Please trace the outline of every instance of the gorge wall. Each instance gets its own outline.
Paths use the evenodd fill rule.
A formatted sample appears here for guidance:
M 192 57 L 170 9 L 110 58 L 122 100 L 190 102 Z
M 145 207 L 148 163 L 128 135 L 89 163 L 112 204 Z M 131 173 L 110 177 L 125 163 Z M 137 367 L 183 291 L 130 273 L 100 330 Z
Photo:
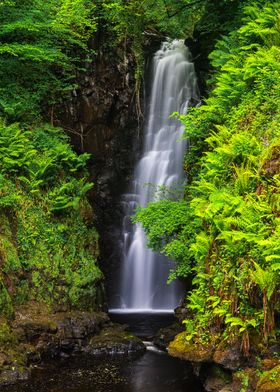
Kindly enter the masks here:
M 79 87 L 72 93 L 71 101 L 66 103 L 61 109 L 55 122 L 66 130 L 70 137 L 75 149 L 79 152 L 89 152 L 92 156 L 89 162 L 90 179 L 94 182 L 94 187 L 88 195 L 94 209 L 96 222 L 94 223 L 100 234 L 101 260 L 101 267 L 106 277 L 110 276 L 110 272 L 116 276 L 119 257 L 118 251 L 119 231 L 122 215 L 121 211 L 120 196 L 124 191 L 131 175 L 137 154 L 135 139 L 141 137 L 141 127 L 143 119 L 136 110 L 135 89 L 135 62 L 129 46 L 110 47 L 110 39 L 100 32 L 91 44 L 96 53 L 92 64 L 86 64 L 87 71 L 77 79 Z M 110 278 L 105 280 L 110 282 Z
M 86 72 L 78 77 L 78 88 L 72 92 L 71 99 L 60 108 L 55 120 L 56 125 L 62 126 L 70 136 L 75 149 L 79 152 L 89 152 L 92 156 L 89 162 L 90 177 L 95 185 L 89 196 L 95 212 L 96 226 L 100 234 L 101 260 L 101 266 L 106 278 L 106 285 L 110 295 L 114 295 L 115 286 L 114 281 L 118 279 L 120 255 L 121 228 L 123 215 L 121 199 L 121 195 L 127 190 L 133 171 L 134 166 L 141 150 L 144 116 L 139 114 L 136 102 L 135 60 L 129 44 L 116 46 L 110 45 L 110 37 L 100 31 L 91 44 L 96 53 L 92 63 L 86 63 Z M 202 81 L 208 68 L 206 57 L 199 54 L 200 46 L 199 40 L 189 40 L 185 42 L 194 52 L 197 73 Z M 147 37 L 144 49 L 146 82 L 150 82 L 148 72 L 152 55 L 160 46 L 163 37 Z M 140 93 L 141 101 L 141 113 L 145 112 L 144 102 L 143 98 L 146 90 L 143 82 Z M 204 87 L 203 81 L 200 87 Z

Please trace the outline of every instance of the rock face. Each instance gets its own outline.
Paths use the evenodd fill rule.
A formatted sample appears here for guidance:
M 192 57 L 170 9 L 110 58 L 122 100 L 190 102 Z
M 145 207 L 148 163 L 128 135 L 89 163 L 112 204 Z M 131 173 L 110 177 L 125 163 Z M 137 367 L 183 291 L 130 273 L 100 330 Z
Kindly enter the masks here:
M 144 352 L 146 348 L 143 342 L 138 338 L 125 331 L 125 327 L 111 322 L 106 313 L 98 312 L 68 311 L 52 313 L 46 305 L 31 302 L 16 309 L 14 321 L 9 323 L 5 320 L 0 320 L 0 385 L 9 385 L 28 378 L 33 365 L 56 358 L 65 357 L 78 353 L 86 353 L 90 355 L 123 355 L 140 354 Z
M 206 374 L 206 378 L 203 384 L 205 391 L 210 392 L 219 392 L 229 390 L 231 390 L 232 379 L 230 373 L 217 366 L 213 365 L 212 365 L 207 369 Z
M 89 197 L 94 209 L 97 219 L 94 223 L 100 234 L 101 267 L 109 284 L 116 278 L 118 272 L 120 229 L 122 222 L 122 207 L 120 196 L 127 188 L 137 156 L 137 151 L 140 147 L 142 117 L 140 113 L 138 94 L 134 77 L 135 71 L 135 62 L 128 43 L 124 45 L 114 45 L 110 43 L 113 37 L 108 37 L 103 31 L 95 36 L 91 46 L 95 51 L 91 62 L 85 62 L 86 72 L 80 75 L 77 80 L 78 88 L 73 92 L 70 100 L 55 110 L 53 115 L 55 124 L 63 127 L 69 135 L 72 143 L 77 151 L 90 153 L 92 157 L 89 162 L 90 176 L 95 185 Z
M 240 348 L 240 344 L 238 345 L 234 345 L 230 347 L 224 347 L 224 345 L 223 344 L 219 344 L 215 351 L 213 358 L 213 361 L 218 364 L 223 366 L 224 368 L 232 370 L 237 370 L 240 366 L 242 363 L 242 356 Z
M 156 334 L 153 340 L 154 344 L 159 348 L 163 350 L 166 350 L 168 346 L 175 337 L 175 336 L 181 332 L 185 329 L 183 325 L 181 325 L 178 323 L 174 323 L 173 325 L 163 328 L 160 329 Z
M 108 317 L 105 313 L 97 312 L 96 313 L 77 311 L 73 311 L 56 313 L 51 313 L 47 306 L 33 302 L 16 309 L 14 321 L 9 323 L 5 320 L 0 320 L 0 385 L 9 385 L 21 380 L 26 380 L 30 374 L 30 368 L 33 364 L 59 357 L 67 356 L 72 353 L 83 351 L 93 336 L 99 333 L 104 326 L 108 323 Z

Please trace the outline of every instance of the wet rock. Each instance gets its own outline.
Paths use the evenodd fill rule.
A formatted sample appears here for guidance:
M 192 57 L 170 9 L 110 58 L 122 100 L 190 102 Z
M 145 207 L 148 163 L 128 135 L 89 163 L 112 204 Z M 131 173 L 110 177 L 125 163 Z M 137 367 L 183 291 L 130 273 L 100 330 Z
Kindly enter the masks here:
M 271 355 L 279 356 L 280 354 L 280 344 L 275 344 L 271 346 L 270 346 L 268 350 L 268 353 Z
M 280 390 L 280 364 L 264 374 L 259 380 L 256 387 L 256 392 L 279 392 Z
M 19 381 L 23 381 L 27 380 L 30 376 L 30 372 L 29 370 L 24 368 L 22 369 L 17 369 L 13 369 L 3 370 L 0 374 L 0 386 L 5 386 L 14 384 L 18 382 Z
M 204 387 L 206 392 L 219 392 L 226 388 L 231 388 L 232 380 L 231 374 L 220 367 L 213 365 L 207 370 L 207 376 L 205 381 L 204 382 Z
M 256 392 L 256 387 L 258 379 L 257 371 L 253 368 L 246 368 L 244 369 L 234 373 L 233 376 L 233 381 L 232 388 L 233 392 L 238 392 L 242 391 L 247 392 Z
M 85 350 L 88 354 L 93 355 L 127 355 L 132 354 L 141 353 L 145 352 L 146 348 L 144 344 L 140 339 L 118 327 L 113 327 L 103 330 L 98 336 L 94 336 Z
M 181 359 L 193 362 L 212 362 L 215 349 L 215 339 L 213 336 L 213 341 L 204 345 L 187 341 L 186 336 L 186 332 L 181 332 L 183 333 L 178 334 L 168 347 L 168 353 L 172 356 L 177 357 Z
M 226 346 L 222 343 L 221 342 L 215 351 L 213 358 L 214 362 L 218 364 L 223 366 L 224 368 L 232 370 L 237 370 L 241 365 L 243 357 L 240 348 L 238 344 L 236 344 L 230 347 Z
M 14 321 L 10 324 L 5 321 L 3 328 L 5 339 L 2 339 L 0 349 L 0 385 L 8 385 L 24 379 L 28 377 L 30 365 L 44 361 L 51 360 L 55 358 L 67 356 L 75 352 L 81 351 L 88 343 L 91 337 L 99 333 L 109 319 L 105 313 L 97 312 L 67 311 L 56 313 L 51 313 L 49 309 L 44 305 L 31 302 L 16 309 Z
M 186 304 L 185 306 L 180 306 L 178 307 L 174 310 L 175 316 L 178 320 L 181 324 L 182 322 L 182 321 L 191 317 L 191 311 L 187 308 Z
M 17 324 L 18 332 L 20 339 L 21 339 L 25 341 L 32 342 L 39 338 L 42 334 L 46 333 L 51 334 L 55 334 L 57 331 L 57 325 L 56 325 L 50 321 L 40 321 L 36 322 L 28 321 L 23 321 L 23 322 Z
M 173 325 L 163 328 L 160 329 L 155 336 L 153 340 L 154 344 L 154 345 L 163 350 L 165 350 L 173 339 L 174 339 L 177 334 L 181 333 L 185 329 L 184 326 L 183 326 L 178 323 L 174 323 Z

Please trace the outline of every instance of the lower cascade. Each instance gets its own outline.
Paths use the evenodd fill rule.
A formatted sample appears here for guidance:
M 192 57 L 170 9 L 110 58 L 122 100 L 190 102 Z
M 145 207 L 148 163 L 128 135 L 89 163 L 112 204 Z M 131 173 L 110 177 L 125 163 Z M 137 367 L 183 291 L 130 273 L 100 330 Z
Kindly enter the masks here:
M 165 41 L 155 54 L 153 60 L 152 78 L 148 116 L 144 133 L 144 145 L 142 157 L 136 166 L 130 188 L 130 192 L 123 195 L 124 214 L 123 225 L 123 255 L 120 293 L 117 306 L 110 312 L 171 312 L 178 305 L 183 295 L 183 288 L 181 283 L 177 281 L 167 284 L 168 274 L 174 263 L 166 257 L 147 249 L 145 235 L 140 225 L 132 225 L 131 218 L 137 205 L 145 206 L 153 199 L 155 187 L 162 186 L 170 187 L 180 183 L 183 179 L 182 161 L 186 147 L 186 141 L 179 141 L 183 133 L 183 127 L 175 120 L 168 117 L 174 112 L 185 114 L 190 104 L 199 100 L 196 76 L 190 53 L 182 40 Z

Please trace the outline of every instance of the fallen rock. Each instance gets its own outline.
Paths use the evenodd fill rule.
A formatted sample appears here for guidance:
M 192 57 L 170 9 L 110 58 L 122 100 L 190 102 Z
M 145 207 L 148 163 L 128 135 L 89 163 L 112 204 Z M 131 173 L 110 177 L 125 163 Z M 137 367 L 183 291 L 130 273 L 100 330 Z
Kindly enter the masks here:
M 102 331 L 98 336 L 94 336 L 90 341 L 89 345 L 85 348 L 85 352 L 91 355 L 127 355 L 132 354 L 141 353 L 145 352 L 146 348 L 142 340 L 129 333 L 125 331 L 120 326 L 119 328 L 115 326 L 116 327 L 107 328 Z

